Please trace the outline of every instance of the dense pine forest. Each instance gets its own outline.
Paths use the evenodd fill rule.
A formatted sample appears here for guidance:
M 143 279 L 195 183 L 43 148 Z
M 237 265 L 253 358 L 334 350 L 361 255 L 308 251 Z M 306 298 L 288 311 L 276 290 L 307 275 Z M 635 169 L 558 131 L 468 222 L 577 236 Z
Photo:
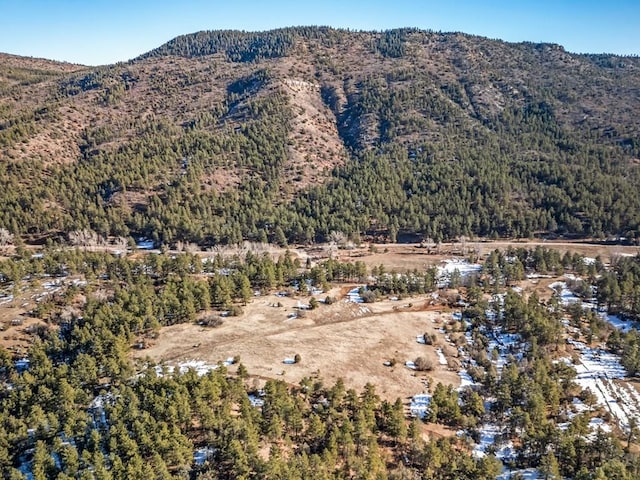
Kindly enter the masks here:
M 326 386 L 320 378 L 306 378 L 296 385 L 269 379 L 259 391 L 239 357 L 204 372 L 130 359 L 130 350 L 140 336 L 154 336 L 162 326 L 202 319 L 202 313 L 242 307 L 252 289 L 267 291 L 307 282 L 318 287 L 371 273 L 369 287 L 378 297 L 387 293 L 406 295 L 437 291 L 433 270 L 389 274 L 380 267 L 368 272 L 360 264 L 331 260 L 305 267 L 287 253 L 276 260 L 268 256 L 220 257 L 204 264 L 198 256 L 150 254 L 135 260 L 111 255 L 51 248 L 35 257 L 24 251 L 0 264 L 2 287 L 12 286 L 15 292 L 41 278 L 87 279 L 70 282 L 40 303 L 34 315 L 45 321 L 32 331 L 33 340 L 24 358 L 16 363 L 5 349 L 0 349 L 0 469 L 5 479 L 71 479 L 191 478 L 196 479 L 308 478 L 327 479 L 494 479 L 503 469 L 494 449 L 479 457 L 467 453 L 486 423 L 502 424 L 502 443 L 517 438 L 508 468 L 536 468 L 544 478 L 638 478 L 640 461 L 628 448 L 638 431 L 632 424 L 625 437 L 590 427 L 603 414 L 601 408 L 570 415 L 572 405 L 593 402 L 593 393 L 578 388 L 575 369 L 553 358 L 558 351 L 563 315 L 577 316 L 578 338 L 597 335 L 611 351 L 620 351 L 630 375 L 637 366 L 638 336 L 635 330 L 622 336 L 586 311 L 563 308 L 556 297 L 544 303 L 534 295 L 526 298 L 507 286 L 529 274 L 555 274 L 569 272 L 616 283 L 620 275 L 637 290 L 638 278 L 623 273 L 638 266 L 637 257 L 619 262 L 611 275 L 597 262 L 585 268 L 584 257 L 545 249 L 493 251 L 481 276 L 464 279 L 464 307 L 462 317 L 446 327 L 452 333 L 462 331 L 469 339 L 469 374 L 476 386 L 455 388 L 440 383 L 431 386 L 432 400 L 423 417 L 407 418 L 403 402 L 382 400 L 371 383 L 360 392 L 346 387 L 342 381 Z M 424 421 L 458 429 L 456 436 L 425 440 L 420 429 Z M 512 348 L 497 364 L 498 338 L 519 338 L 523 351 Z M 620 297 L 611 300 L 604 291 L 599 301 L 622 306 Z
M 333 230 L 351 236 L 394 240 L 404 233 L 442 241 L 463 236 L 526 237 L 537 235 L 637 239 L 639 226 L 638 161 L 640 144 L 638 58 L 601 55 L 574 55 L 553 44 L 514 44 L 461 34 L 402 29 L 383 32 L 353 32 L 320 27 L 300 27 L 261 33 L 222 31 L 184 35 L 130 62 L 90 68 L 3 55 L 0 64 L 0 203 L 0 227 L 28 241 L 67 238 L 69 232 L 90 230 L 99 236 L 147 237 L 164 244 L 186 241 L 206 245 L 253 240 L 281 243 L 326 241 Z

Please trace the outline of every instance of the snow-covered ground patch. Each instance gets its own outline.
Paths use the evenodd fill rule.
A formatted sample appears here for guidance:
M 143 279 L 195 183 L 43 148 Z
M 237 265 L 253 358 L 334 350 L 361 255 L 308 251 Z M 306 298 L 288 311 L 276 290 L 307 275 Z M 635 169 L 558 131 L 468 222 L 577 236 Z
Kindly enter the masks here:
M 177 366 L 171 365 L 159 365 L 155 367 L 156 374 L 159 376 L 163 375 L 165 371 L 172 374 L 177 368 L 179 373 L 183 374 L 187 372 L 191 369 L 195 370 L 198 376 L 203 376 L 207 374 L 211 371 L 219 368 L 219 364 L 212 365 L 203 361 L 195 360 L 189 360 L 191 361 L 180 362 Z M 226 362 L 220 362 L 226 365 L 231 365 Z
M 513 445 L 510 441 L 504 442 L 499 438 L 503 435 L 503 428 L 496 424 L 483 424 L 479 431 L 480 435 L 480 440 L 473 449 L 473 455 L 478 458 L 482 458 L 490 453 L 495 453 L 496 458 L 502 461 L 511 460 L 515 455 Z
M 459 390 L 461 390 L 467 387 L 471 387 L 477 385 L 469 374 L 466 369 L 463 369 L 458 372 L 458 374 L 461 380 L 461 383 L 458 389 Z
M 523 480 L 538 480 L 543 478 L 537 470 L 532 468 L 527 469 L 511 470 L 505 469 L 503 473 L 496 477 L 496 480 L 510 480 L 516 478 Z
M 577 303 L 581 301 L 568 287 L 566 282 L 557 281 L 549 285 L 549 288 L 557 292 L 559 291 L 561 303 L 566 306 L 573 303 Z
M 435 349 L 438 356 L 439 364 L 442 365 L 448 365 L 448 362 L 441 348 Z
M 405 364 L 406 367 L 413 370 L 416 370 L 417 366 L 416 368 L 415 362 L 411 361 L 406 361 Z
M 361 289 L 366 290 L 366 286 L 359 286 L 361 287 L 356 287 L 351 290 L 347 293 L 347 297 L 346 300 L 347 302 L 360 303 L 364 303 L 364 299 L 361 297 L 360 292 Z
M 260 391 L 257 395 L 255 394 L 249 394 L 248 397 L 250 402 L 253 407 L 261 407 L 264 405 L 264 401 L 261 397 L 264 392 Z
M 154 249 L 155 246 L 153 241 L 149 239 L 145 238 L 139 238 L 136 243 L 136 248 L 142 250 L 150 250 Z
M 495 329 L 487 335 L 490 340 L 487 347 L 487 355 L 493 360 L 499 374 L 507 362 L 509 356 L 512 356 L 518 360 L 519 360 L 523 357 L 523 353 L 526 349 L 526 345 L 523 344 L 521 336 L 517 334 L 504 333 Z M 495 352 L 497 353 L 497 357 L 495 357 Z
M 409 409 L 412 416 L 420 418 L 424 418 L 429 407 L 431 400 L 431 395 L 423 393 L 414 396 L 411 400 Z
M 197 465 L 202 465 L 211 458 L 214 453 L 215 453 L 215 449 L 211 447 L 204 447 L 194 451 L 194 463 Z
M 437 279 L 439 288 L 444 288 L 448 286 L 452 275 L 457 272 L 460 276 L 461 279 L 472 274 L 478 273 L 482 270 L 482 266 L 479 264 L 470 263 L 466 260 L 452 259 L 444 260 L 444 265 L 438 267 Z
M 93 423 L 95 428 L 108 428 L 108 424 L 105 411 L 105 406 L 113 404 L 116 398 L 112 395 L 103 393 L 98 395 L 90 402 L 88 410 L 93 418 Z
M 569 339 L 568 342 L 572 344 L 576 350 L 580 352 L 580 359 L 578 364 L 574 366 L 577 373 L 576 382 L 584 389 L 588 389 L 595 395 L 598 404 L 602 406 L 612 415 L 623 430 L 627 430 L 629 426 L 629 419 L 634 418 L 640 422 L 640 394 L 633 386 L 621 383 L 617 380 L 623 379 L 627 373 L 621 364 L 619 356 L 605 351 L 599 348 L 591 348 L 582 343 Z
M 14 363 L 14 367 L 15 366 L 17 372 L 21 373 L 29 369 L 30 364 L 30 360 L 27 358 L 23 358 L 18 360 L 17 359 Z
M 600 312 L 601 317 L 611 324 L 613 327 L 626 333 L 635 328 L 634 322 L 630 321 L 626 321 L 615 315 L 608 314 L 605 310 L 605 312 Z
M 9 295 L 0 298 L 0 305 L 6 304 L 12 302 L 14 298 L 14 296 L 13 295 Z

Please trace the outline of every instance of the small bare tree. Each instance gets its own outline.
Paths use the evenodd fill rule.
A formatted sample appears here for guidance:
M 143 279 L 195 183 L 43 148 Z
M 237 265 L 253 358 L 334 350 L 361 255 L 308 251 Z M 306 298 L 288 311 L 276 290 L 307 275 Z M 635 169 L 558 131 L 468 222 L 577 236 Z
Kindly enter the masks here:
M 429 371 L 433 370 L 433 363 L 428 359 L 424 357 L 420 356 L 415 359 L 415 364 L 416 370 L 421 371 Z
M 0 228 L 0 246 L 3 246 L 12 245 L 14 240 L 14 235 L 10 233 L 7 229 L 3 228 Z
M 89 229 L 83 229 L 69 232 L 68 236 L 69 242 L 72 246 L 83 246 L 87 247 L 100 245 L 102 241 L 101 237 L 95 232 Z

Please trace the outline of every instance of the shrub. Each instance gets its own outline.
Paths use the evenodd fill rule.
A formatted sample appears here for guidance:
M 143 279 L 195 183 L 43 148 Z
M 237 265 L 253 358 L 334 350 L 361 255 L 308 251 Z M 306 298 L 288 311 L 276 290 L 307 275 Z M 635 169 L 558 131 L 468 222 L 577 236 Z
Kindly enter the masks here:
M 223 323 L 223 318 L 217 315 L 209 315 L 204 317 L 200 320 L 198 322 L 199 325 L 209 327 L 213 327 L 213 328 L 221 326 Z
M 437 338 L 435 334 L 424 333 L 423 335 L 424 341 L 426 345 L 432 345 L 435 343 L 436 339 Z
M 433 370 L 433 363 L 428 359 L 424 357 L 421 356 L 416 358 L 414 364 L 415 362 L 416 370 L 419 371 L 429 371 Z
M 296 364 L 301 362 L 301 358 L 300 354 L 295 353 L 297 354 L 294 355 L 294 361 Z
M 372 303 L 376 301 L 376 295 L 372 290 L 368 290 L 361 293 L 361 296 L 365 304 L 366 303 Z

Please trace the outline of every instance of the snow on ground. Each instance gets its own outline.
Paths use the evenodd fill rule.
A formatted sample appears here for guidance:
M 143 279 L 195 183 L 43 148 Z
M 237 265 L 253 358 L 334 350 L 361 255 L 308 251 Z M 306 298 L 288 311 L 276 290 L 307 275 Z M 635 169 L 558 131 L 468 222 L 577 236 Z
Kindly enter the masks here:
M 438 287 L 445 287 L 448 285 L 451 275 L 457 271 L 463 278 L 474 273 L 479 273 L 482 269 L 482 265 L 469 262 L 465 260 L 455 259 L 448 259 L 443 261 L 444 265 L 438 267 L 437 279 L 438 279 Z
M 110 394 L 106 394 L 102 393 L 104 394 L 97 395 L 91 402 L 88 409 L 93 418 L 94 427 L 98 428 L 102 427 L 107 429 L 108 425 L 107 420 L 105 412 L 105 406 L 114 402 L 114 396 Z
M 406 361 L 405 364 L 406 367 L 413 370 L 416 370 L 416 367 L 415 362 L 411 361 Z
M 500 440 L 500 436 L 503 435 L 503 428 L 497 424 L 487 423 L 480 428 L 480 442 L 475 447 L 473 451 L 473 455 L 478 458 L 482 458 L 492 452 L 495 453 L 496 458 L 502 461 L 510 460 L 516 455 L 511 441 L 503 442 Z
M 495 329 L 494 331 L 487 334 L 490 340 L 487 347 L 487 354 L 493 361 L 499 374 L 508 361 L 508 357 L 511 356 L 519 360 L 523 357 L 523 350 L 525 349 L 520 335 L 504 333 Z M 497 358 L 493 358 L 494 352 L 495 350 L 497 353 Z
M 264 401 L 261 397 L 261 395 L 259 391 L 258 395 L 253 394 L 249 394 L 248 397 L 250 402 L 252 406 L 257 407 L 261 407 L 264 405 Z
M 549 289 L 550 288 L 555 291 L 560 291 L 560 300 L 563 305 L 568 305 L 574 303 L 580 302 L 582 300 L 576 296 L 568 287 L 566 282 L 558 281 L 549 285 Z
M 600 316 L 612 325 L 613 327 L 626 333 L 634 329 L 634 322 L 626 321 L 615 315 L 608 314 L 605 310 L 605 312 L 600 312 Z
M 424 418 L 428 409 L 431 399 L 431 395 L 424 393 L 413 396 L 411 400 L 409 409 L 412 416 L 420 418 Z
M 219 364 L 208 364 L 203 361 L 195 360 L 190 360 L 188 361 L 182 362 L 177 365 L 178 371 L 183 374 L 184 373 L 191 369 L 195 370 L 198 376 L 202 376 L 205 375 L 211 371 L 219 368 Z M 171 373 L 175 371 L 176 366 L 170 365 L 159 365 L 155 367 L 156 375 L 162 376 L 164 371 Z M 220 363 L 225 366 L 229 366 L 234 363 L 234 359 L 231 357 Z
M 204 447 L 194 451 L 194 463 L 197 465 L 203 465 L 215 453 L 215 449 L 211 447 Z
M 144 250 L 150 250 L 154 249 L 155 246 L 153 241 L 145 238 L 139 238 L 136 243 L 136 245 L 137 249 Z
M 437 348 L 439 349 L 436 349 L 436 353 L 437 353 L 440 366 L 441 365 L 448 365 L 448 362 L 441 348 Z
M 617 421 L 623 430 L 628 430 L 629 418 L 635 418 L 640 422 L 640 394 L 633 386 L 616 381 L 624 378 L 626 374 L 624 367 L 620 364 L 620 357 L 599 348 L 591 348 L 582 343 L 567 339 L 580 354 L 579 363 L 574 366 L 577 373 L 576 381 L 582 388 L 591 390 L 597 399 L 598 404 L 604 407 Z
M 3 299 L 0 299 L 0 305 L 6 304 L 12 302 L 14 298 L 14 296 L 13 295 L 10 295 L 6 296 L 1 298 Z
M 457 390 L 461 390 L 466 387 L 470 387 L 476 385 L 476 384 L 473 380 L 469 374 L 466 369 L 464 369 L 457 372 L 461 379 L 461 383 L 459 389 Z
M 360 296 L 360 289 L 366 290 L 366 286 L 360 286 L 354 288 L 347 293 L 347 297 L 346 301 L 348 302 L 359 303 L 364 303 L 364 299 Z
M 29 462 L 23 461 L 18 468 L 18 469 L 22 475 L 27 479 L 25 480 L 33 480 L 34 476 L 32 470 L 32 462 Z
M 15 367 L 18 372 L 22 372 L 26 371 L 29 367 L 31 361 L 27 358 L 23 358 L 14 362 Z
M 471 273 L 480 272 L 482 269 L 482 265 L 469 262 L 465 260 L 453 259 L 444 260 L 444 265 L 438 268 L 439 273 L 446 273 L 451 274 L 457 269 L 462 276 L 467 275 Z
M 528 279 L 545 279 L 554 278 L 550 275 L 541 274 L 535 273 L 529 273 L 531 274 L 527 274 L 526 277 Z
M 505 469 L 503 473 L 496 478 L 496 480 L 509 480 L 517 478 L 521 480 L 538 480 L 543 478 L 536 469 L 530 468 L 529 469 L 511 470 Z

